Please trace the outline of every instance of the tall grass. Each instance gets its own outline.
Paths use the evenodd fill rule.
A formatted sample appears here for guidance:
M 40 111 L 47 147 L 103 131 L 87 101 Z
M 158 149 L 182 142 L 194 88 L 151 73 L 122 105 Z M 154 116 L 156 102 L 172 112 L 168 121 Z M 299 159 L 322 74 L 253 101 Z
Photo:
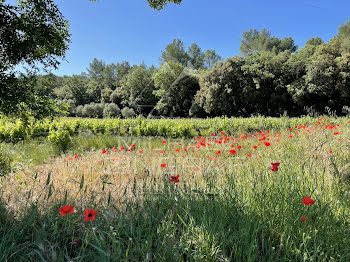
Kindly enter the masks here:
M 323 123 L 307 127 L 284 130 L 280 133 L 265 130 L 261 133 L 240 134 L 235 137 L 221 135 L 189 140 L 167 139 L 165 143 L 159 138 L 125 140 L 125 138 L 100 137 L 95 139 L 76 137 L 68 159 L 66 154 L 51 160 L 42 165 L 24 170 L 1 180 L 2 200 L 0 207 L 0 261 L 350 261 L 350 187 L 348 178 L 350 154 L 350 124 L 330 127 Z M 84 221 L 83 211 L 87 208 L 92 208 L 99 211 L 95 221 Z M 63 217 L 58 214 L 59 206 L 73 205 L 76 211 Z M 302 199 L 307 196 L 317 201 L 314 205 L 304 205 Z M 176 184 L 170 182 L 170 176 L 180 174 L 180 182 Z M 121 146 L 130 146 L 131 142 L 137 146 L 132 151 L 120 150 Z M 279 170 L 271 171 L 271 162 L 280 162 Z M 102 154 L 101 149 L 114 147 L 119 150 L 112 151 Z M 81 152 L 76 160 L 72 155 L 77 153 L 77 147 Z M 236 154 L 228 153 L 234 147 Z M 159 167 L 166 162 L 167 168 Z M 267 140 L 272 145 L 266 146 Z

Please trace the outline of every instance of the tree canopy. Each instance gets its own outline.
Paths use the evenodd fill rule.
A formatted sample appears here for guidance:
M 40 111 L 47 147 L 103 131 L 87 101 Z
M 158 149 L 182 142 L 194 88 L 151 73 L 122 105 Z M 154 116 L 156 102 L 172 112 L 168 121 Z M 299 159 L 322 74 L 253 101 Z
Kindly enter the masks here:
M 269 51 L 277 53 L 287 50 L 291 52 L 296 51 L 297 47 L 294 42 L 294 40 L 290 37 L 288 37 L 281 39 L 277 37 L 271 36 L 271 34 L 268 30 L 264 28 L 260 33 L 257 29 L 252 29 L 243 32 L 242 37 L 240 49 L 241 53 L 245 55 L 256 52 Z
M 19 64 L 24 64 L 30 73 L 40 64 L 49 67 L 57 68 L 60 60 L 64 58 L 69 42 L 68 21 L 63 17 L 58 8 L 52 0 L 34 0 L 32 1 L 18 1 L 18 6 L 7 4 L 3 1 L 0 2 L 0 112 L 7 114 L 12 114 L 24 111 L 28 113 L 34 110 L 37 110 L 37 106 L 45 104 L 47 97 L 40 97 L 41 93 L 34 89 L 36 85 L 32 85 L 35 78 L 15 70 Z M 43 113 L 47 111 L 43 109 L 39 112 Z

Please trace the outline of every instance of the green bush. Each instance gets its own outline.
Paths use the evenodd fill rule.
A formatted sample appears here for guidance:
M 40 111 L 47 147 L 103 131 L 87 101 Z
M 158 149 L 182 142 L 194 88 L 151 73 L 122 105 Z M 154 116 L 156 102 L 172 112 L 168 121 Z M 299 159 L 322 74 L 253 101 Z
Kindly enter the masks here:
M 104 109 L 103 112 L 103 117 L 119 117 L 120 115 L 120 108 L 114 103 L 109 103 L 111 104 L 106 104 Z
M 85 105 L 82 111 L 82 113 L 84 117 L 95 118 L 102 118 L 103 116 L 104 107 L 104 103 L 91 103 Z
M 82 117 L 85 115 L 83 114 L 84 106 L 82 105 L 80 105 L 76 107 L 75 112 L 78 117 Z
M 52 130 L 50 131 L 50 135 L 48 136 L 48 140 L 53 143 L 57 146 L 59 150 L 65 152 L 68 148 L 71 143 L 71 138 L 70 133 L 69 131 L 65 129 L 66 130 Z
M 135 113 L 134 109 L 126 107 L 124 107 L 121 111 L 122 116 L 125 118 L 134 118 L 136 117 L 136 113 Z

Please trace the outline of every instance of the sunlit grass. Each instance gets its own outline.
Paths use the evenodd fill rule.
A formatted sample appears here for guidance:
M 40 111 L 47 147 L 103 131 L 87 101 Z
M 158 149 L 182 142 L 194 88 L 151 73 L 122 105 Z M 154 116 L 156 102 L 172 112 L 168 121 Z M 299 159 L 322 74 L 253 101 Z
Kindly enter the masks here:
M 324 123 L 288 130 L 276 130 L 237 134 L 233 137 L 220 134 L 203 138 L 186 139 L 142 138 L 127 138 L 107 136 L 79 136 L 74 138 L 72 147 L 63 156 L 47 149 L 48 157 L 38 158 L 39 165 L 22 164 L 18 171 L 2 180 L 2 210 L 0 236 L 0 260 L 15 259 L 25 261 L 202 261 L 350 261 L 350 188 L 349 183 L 350 165 L 350 124 L 331 128 Z M 83 210 L 87 208 L 93 208 L 99 211 L 95 221 L 84 222 Z M 62 217 L 58 213 L 58 208 L 65 204 L 75 206 L 76 212 Z M 307 195 L 316 201 L 315 205 L 305 206 L 301 200 Z M 170 183 L 170 176 L 179 174 L 180 183 Z M 277 172 L 271 170 L 271 162 L 280 162 Z M 130 144 L 135 144 L 135 148 L 127 152 Z M 23 147 L 23 152 L 31 148 L 29 144 Z M 237 150 L 236 155 L 228 152 L 233 149 Z M 39 155 L 40 149 L 31 153 Z M 160 164 L 168 164 L 163 169 Z M 272 145 L 266 146 L 267 141 Z

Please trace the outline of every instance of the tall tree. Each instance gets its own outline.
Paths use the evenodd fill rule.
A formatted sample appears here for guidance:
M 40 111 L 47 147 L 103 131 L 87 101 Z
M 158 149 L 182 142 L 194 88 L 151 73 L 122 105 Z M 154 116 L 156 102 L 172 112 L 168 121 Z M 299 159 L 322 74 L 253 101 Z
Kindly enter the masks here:
M 122 63 L 117 63 L 116 66 L 117 75 L 116 78 L 116 82 L 115 84 L 117 87 L 120 86 L 120 82 L 123 77 L 128 74 L 132 67 L 130 66 L 129 62 L 125 61 L 120 62 Z
M 222 60 L 221 56 L 217 54 L 215 50 L 206 50 L 206 52 L 204 54 L 204 66 L 209 69 L 213 67 L 215 63 L 216 63 L 221 60 Z
M 211 116 L 220 116 L 224 115 L 229 116 L 248 116 L 252 112 L 250 106 L 255 106 L 255 103 L 249 103 L 254 98 L 254 84 L 251 78 L 243 73 L 242 67 L 245 63 L 245 58 L 238 56 L 228 59 L 224 62 L 220 61 L 217 63 L 200 78 L 200 88 L 195 97 L 195 102 Z
M 162 115 L 177 117 L 188 117 L 190 109 L 194 100 L 194 96 L 199 89 L 199 85 L 198 80 L 192 73 L 189 69 L 177 62 L 170 61 L 166 64 L 163 64 L 159 69 L 155 71 L 153 76 L 154 80 L 156 91 L 154 92 L 158 99 L 158 102 L 156 108 Z
M 309 45 L 316 46 L 320 45 L 324 43 L 322 39 L 319 37 L 314 37 L 310 39 L 306 42 L 305 46 L 311 46 Z
M 287 90 L 286 85 L 288 82 L 286 71 L 288 71 L 287 61 L 289 60 L 290 54 L 289 50 L 277 54 L 270 52 L 263 52 L 255 53 L 247 57 L 245 65 L 242 66 L 242 71 L 253 80 L 255 84 L 255 89 L 254 93 L 257 95 L 255 103 L 259 113 L 268 116 L 278 116 L 284 113 L 284 111 L 293 111 L 294 107 L 293 103 L 290 103 L 291 97 Z
M 288 50 L 288 51 L 292 52 L 296 51 L 297 48 L 294 41 L 291 37 L 287 37 L 282 39 L 275 37 L 271 36 L 271 34 L 268 30 L 264 29 L 260 32 L 255 29 L 251 29 L 248 31 L 244 31 L 242 37 L 241 43 L 240 50 L 242 54 L 247 55 L 251 53 L 266 51 L 271 51 L 277 53 Z
M 171 61 L 180 63 L 184 66 L 186 66 L 189 59 L 187 52 L 185 50 L 183 41 L 179 39 L 174 39 L 171 43 L 167 45 L 164 51 L 163 50 L 161 56 L 160 60 L 161 64 L 163 64 Z
M 96 58 L 95 57 L 91 63 L 90 63 L 88 68 L 87 69 L 88 73 L 90 78 L 98 81 L 102 81 L 103 77 L 103 74 L 106 66 L 104 62 L 103 61 Z
M 25 107 L 27 113 L 38 108 L 30 105 L 41 104 L 45 104 L 37 101 L 46 101 L 41 98 L 40 93 L 35 90 L 36 85 L 27 85 L 25 80 L 26 75 L 15 70 L 17 65 L 24 64 L 28 71 L 33 73 L 39 64 L 50 67 L 57 68 L 60 62 L 60 59 L 64 58 L 69 42 L 68 23 L 52 0 L 40 0 L 26 1 L 20 0 L 17 5 L 6 4 L 5 1 L 0 1 L 0 112 L 3 114 L 14 114 L 18 113 Z M 31 78 L 29 73 L 28 82 Z M 19 79 L 16 75 L 20 75 Z
M 146 115 L 152 110 L 152 106 L 156 105 L 156 99 L 153 93 L 154 89 L 154 83 L 152 77 L 152 70 L 147 68 L 143 66 L 134 66 L 130 71 L 121 81 L 120 87 L 117 86 L 116 93 L 121 101 L 122 106 L 132 107 L 137 113 Z
M 89 103 L 89 99 L 88 86 L 89 79 L 86 76 L 82 75 L 72 75 L 74 76 L 70 77 L 67 84 L 70 91 L 72 95 L 73 100 L 74 100 L 76 105 L 83 105 Z
M 350 53 L 350 19 L 347 23 L 339 27 L 337 37 L 339 40 L 341 44 L 341 47 L 342 51 Z
M 194 68 L 195 69 L 199 69 L 204 67 L 204 55 L 201 49 L 196 43 L 192 43 L 192 44 L 188 49 L 187 53 L 188 55 L 189 61 Z

